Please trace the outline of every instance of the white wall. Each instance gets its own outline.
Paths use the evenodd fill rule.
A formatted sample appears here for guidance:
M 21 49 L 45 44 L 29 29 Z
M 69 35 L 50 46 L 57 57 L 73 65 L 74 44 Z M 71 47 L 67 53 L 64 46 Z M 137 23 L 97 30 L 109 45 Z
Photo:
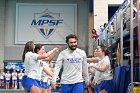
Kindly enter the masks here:
M 98 31 L 101 25 L 104 25 L 104 23 L 108 23 L 108 6 L 111 5 L 118 5 L 122 4 L 124 0 L 94 0 L 94 6 L 93 4 L 94 8 L 94 14 L 93 12 L 94 18 L 94 28 Z
M 5 53 L 1 53 L 5 56 L 0 57 L 1 60 L 21 60 L 22 53 L 23 51 L 24 45 L 16 45 L 14 44 L 15 26 L 16 10 L 16 3 L 45 3 L 58 4 L 56 3 L 65 4 L 75 4 L 76 2 L 78 11 L 77 17 L 78 19 L 77 25 L 78 29 L 79 44 L 79 47 L 87 51 L 88 43 L 88 12 L 88 0 L 6 0 L 5 19 L 5 30 L 3 30 L 3 33 L 0 32 L 0 35 L 3 36 L 3 41 L 1 38 L 0 41 L 0 45 L 2 42 L 6 44 L 4 45 L 6 46 L 2 47 L 6 49 L 3 51 L 1 51 Z M 55 46 L 53 45 L 46 45 L 46 46 L 48 50 Z M 63 49 L 67 47 L 66 45 L 62 45 L 62 49 Z M 4 27 L 4 23 L 2 27 L 0 24 L 0 29 Z M 3 1 L 0 1 L 0 5 L 1 3 Z M 5 31 L 5 36 L 4 34 Z M 26 36 L 25 37 L 26 39 Z
M 4 29 L 5 19 L 4 15 L 5 17 L 5 0 L 0 0 L 0 67 L 3 67 L 4 51 Z

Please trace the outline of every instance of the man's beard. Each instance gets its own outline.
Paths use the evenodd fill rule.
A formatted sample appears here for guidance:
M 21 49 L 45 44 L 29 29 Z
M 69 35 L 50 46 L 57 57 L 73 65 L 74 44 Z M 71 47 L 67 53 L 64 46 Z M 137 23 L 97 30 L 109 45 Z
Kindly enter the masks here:
M 70 46 L 68 45 L 71 50 L 76 50 L 77 46 L 78 45 L 72 46 Z

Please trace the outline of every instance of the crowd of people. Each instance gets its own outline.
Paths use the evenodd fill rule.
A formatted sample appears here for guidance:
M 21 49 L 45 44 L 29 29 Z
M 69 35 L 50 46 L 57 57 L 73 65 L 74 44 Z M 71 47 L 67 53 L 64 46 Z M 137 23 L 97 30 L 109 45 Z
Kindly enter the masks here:
M 19 89 L 24 88 L 25 92 L 26 93 L 51 93 L 51 89 L 56 89 L 57 84 L 57 80 L 60 79 L 61 93 L 112 93 L 112 87 L 113 85 L 112 76 L 110 73 L 111 68 L 110 61 L 108 55 L 108 51 L 106 47 L 102 45 L 97 46 L 97 47 L 94 51 L 94 57 L 90 58 L 87 58 L 85 51 L 77 47 L 78 45 L 78 39 L 76 35 L 72 34 L 71 34 L 67 36 L 66 37 L 66 42 L 68 47 L 60 52 L 60 46 L 56 46 L 51 50 L 47 50 L 47 52 L 46 53 L 45 47 L 41 44 L 36 44 L 35 45 L 33 41 L 28 41 L 25 45 L 22 57 L 22 59 L 24 63 L 24 73 L 23 75 L 22 70 L 17 74 L 16 70 L 13 70 L 12 74 L 10 74 L 8 70 L 5 74 L 1 71 L 0 78 L 0 83 L 2 88 L 3 84 L 3 80 L 5 76 L 6 82 L 6 89 L 10 88 L 9 87 L 9 82 L 11 76 L 12 78 L 12 88 L 16 88 L 17 80 L 18 77 L 18 85 Z M 51 62 L 55 58 L 53 57 L 57 57 L 56 64 L 55 62 L 54 67 Z M 60 71 L 63 68 L 61 76 L 59 75 Z
M 23 69 L 20 69 L 20 71 L 18 71 L 15 69 L 14 68 L 10 74 L 9 68 L 8 70 L 7 68 L 5 73 L 4 71 L 5 70 L 1 68 L 0 71 L 0 89 L 23 89 L 22 84 L 21 85 L 22 78 L 24 75 Z

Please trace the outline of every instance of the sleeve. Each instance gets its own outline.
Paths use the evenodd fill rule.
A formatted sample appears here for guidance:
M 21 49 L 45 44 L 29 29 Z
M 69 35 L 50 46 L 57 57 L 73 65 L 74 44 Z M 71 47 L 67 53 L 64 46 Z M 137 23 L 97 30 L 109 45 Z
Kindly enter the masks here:
M 33 55 L 31 55 L 31 57 L 33 60 L 37 60 L 37 58 L 39 55 L 40 54 L 33 53 Z
M 89 81 L 89 76 L 88 72 L 87 59 L 85 51 L 83 54 L 83 59 L 82 68 L 83 70 L 82 71 L 86 82 Z
M 61 52 L 58 56 L 58 57 L 55 64 L 53 77 L 52 78 L 52 82 L 56 82 L 56 80 L 58 76 L 60 70 L 62 66 L 63 58 L 63 53 Z
M 109 67 L 110 65 L 110 61 L 108 56 L 107 55 L 105 59 L 102 60 L 104 60 L 104 64 L 108 65 Z

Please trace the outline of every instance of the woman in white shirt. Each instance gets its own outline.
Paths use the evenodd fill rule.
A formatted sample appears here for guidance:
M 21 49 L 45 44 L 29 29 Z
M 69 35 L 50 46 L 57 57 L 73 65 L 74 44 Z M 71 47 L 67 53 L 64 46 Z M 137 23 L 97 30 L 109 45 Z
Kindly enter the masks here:
M 7 73 L 5 74 L 6 84 L 6 89 L 9 89 L 10 83 L 11 74 L 10 73 L 8 69 L 7 68 Z
M 52 77 L 51 77 L 48 75 L 43 71 L 42 74 L 43 86 L 42 93 L 51 93 L 51 83 Z M 48 68 L 52 71 L 53 74 L 53 66 L 51 62 L 52 61 L 46 61 L 48 62 L 43 64 L 47 65 L 45 67 L 45 69 Z
M 48 82 L 48 77 L 51 77 L 53 73 L 51 69 L 49 67 L 48 61 L 51 61 L 55 56 L 59 50 L 59 48 L 60 47 L 56 46 L 58 49 L 58 51 L 57 52 L 53 52 L 50 56 L 42 60 L 39 60 L 41 68 L 40 67 L 40 72 L 41 76 L 42 76 L 42 72 L 43 73 L 43 77 L 42 77 L 38 77 L 41 78 L 41 82 L 42 92 L 45 93 L 46 93 L 47 88 L 48 90 L 47 80 Z M 35 53 L 40 54 L 38 55 L 43 55 L 45 52 L 45 47 L 41 44 L 36 44 L 35 49 L 34 48 Z M 50 52 L 49 50 L 48 54 Z M 48 74 L 51 73 L 51 75 Z M 35 77 L 35 74 L 34 75 Z
M 5 74 L 1 68 L 0 71 L 0 88 L 3 88 L 4 86 L 4 76 Z
M 112 93 L 113 86 L 112 75 L 110 73 L 111 68 L 110 61 L 108 56 L 108 52 L 107 48 L 103 45 L 99 45 L 101 46 L 97 46 L 97 55 L 100 59 L 98 63 L 95 64 L 97 65 L 93 65 L 94 69 L 96 70 L 95 73 L 94 79 L 95 83 L 95 88 L 94 88 L 96 93 Z
M 34 53 L 34 42 L 32 41 L 30 41 L 26 43 L 25 46 L 23 54 L 23 58 L 22 56 L 24 62 L 25 70 L 25 77 L 23 77 L 23 81 L 22 83 L 24 84 L 24 88 L 28 91 L 24 91 L 26 92 L 29 91 L 27 92 L 34 93 L 41 93 L 41 89 L 40 80 L 41 75 L 40 73 L 41 65 L 39 60 L 42 60 L 50 56 L 52 53 L 57 52 L 58 48 L 55 48 L 48 52 L 49 53 L 45 53 L 42 55 L 40 55 L 36 53 Z M 48 73 L 48 74 L 52 75 L 49 73 Z
M 18 87 L 17 86 L 17 74 L 16 69 L 13 69 L 12 76 L 12 89 L 16 88 L 15 89 Z
M 21 71 L 23 71 L 22 68 L 18 74 L 18 76 L 19 82 L 18 80 L 19 85 L 19 89 L 22 89 L 22 83 L 21 82 L 24 75 L 25 74 Z

